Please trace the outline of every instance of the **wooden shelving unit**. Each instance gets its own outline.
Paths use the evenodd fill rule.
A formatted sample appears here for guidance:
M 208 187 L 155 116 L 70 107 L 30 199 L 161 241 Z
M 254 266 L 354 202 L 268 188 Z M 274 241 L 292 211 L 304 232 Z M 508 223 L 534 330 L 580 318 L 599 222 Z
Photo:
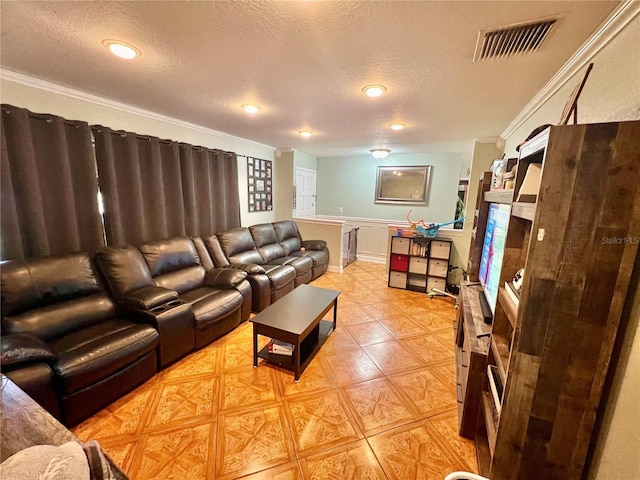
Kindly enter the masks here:
M 637 288 L 638 276 L 634 271 L 638 256 L 638 243 L 623 241 L 634 237 L 640 229 L 640 157 L 640 121 L 551 127 L 521 147 L 514 191 L 508 193 L 485 192 L 485 202 L 504 202 L 507 197 L 516 198 L 530 164 L 540 163 L 542 172 L 538 194 L 528 197 L 533 201 L 513 203 L 506 238 L 498 298 L 494 315 L 476 432 L 476 440 L 480 473 L 494 480 L 533 479 L 574 479 L 582 477 L 598 409 L 603 401 L 603 386 L 620 322 L 627 322 L 630 309 L 623 308 L 631 289 Z M 519 301 L 517 306 L 502 286 L 523 266 L 525 270 Z M 620 241 L 605 241 L 609 238 L 624 239 Z M 493 376 L 491 385 L 487 370 Z

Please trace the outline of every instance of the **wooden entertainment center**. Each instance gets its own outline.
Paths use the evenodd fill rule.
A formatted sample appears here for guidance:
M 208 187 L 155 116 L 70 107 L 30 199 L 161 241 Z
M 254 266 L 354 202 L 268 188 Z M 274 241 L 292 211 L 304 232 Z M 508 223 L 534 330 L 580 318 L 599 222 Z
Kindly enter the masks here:
M 476 441 L 480 474 L 496 480 L 531 479 L 573 479 L 582 477 L 608 391 L 604 387 L 609 365 L 617 354 L 616 338 L 624 333 L 630 317 L 632 293 L 638 288 L 640 257 L 640 121 L 551 127 L 521 146 L 513 190 L 489 191 L 490 173 L 481 179 L 468 270 L 471 280 L 461 285 L 461 305 L 456 323 L 456 351 L 460 434 Z M 491 203 L 507 203 L 510 210 L 493 324 L 484 323 L 478 300 L 482 287 L 476 282 L 487 222 L 487 211 Z M 530 164 L 542 167 L 537 195 L 518 198 Z M 506 285 L 520 268 L 525 268 L 518 303 L 509 294 Z

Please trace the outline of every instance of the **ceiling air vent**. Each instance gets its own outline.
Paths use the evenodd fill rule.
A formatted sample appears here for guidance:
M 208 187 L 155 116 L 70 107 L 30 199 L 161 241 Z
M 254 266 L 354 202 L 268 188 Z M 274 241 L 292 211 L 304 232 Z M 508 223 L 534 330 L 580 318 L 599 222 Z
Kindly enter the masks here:
M 514 55 L 527 54 L 537 50 L 548 35 L 557 20 L 558 19 L 546 19 L 533 22 L 508 26 L 479 32 L 474 58 L 474 62 L 482 60 L 500 58 L 507 58 Z

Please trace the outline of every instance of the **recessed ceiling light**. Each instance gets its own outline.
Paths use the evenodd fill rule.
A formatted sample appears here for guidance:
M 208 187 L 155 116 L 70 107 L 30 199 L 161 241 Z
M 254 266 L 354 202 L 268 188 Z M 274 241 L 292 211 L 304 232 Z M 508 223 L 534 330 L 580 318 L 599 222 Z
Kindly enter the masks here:
M 390 149 L 376 148 L 378 149 L 374 149 L 370 150 L 371 154 L 377 159 L 382 159 L 386 158 L 391 151 Z
M 372 97 L 377 97 L 381 95 L 386 91 L 386 87 L 385 87 L 381 85 L 371 85 L 364 87 L 362 90 L 367 96 Z
M 309 131 L 307 131 L 303 130 L 298 132 L 300 136 L 307 138 L 311 136 L 312 136 L 313 132 Z
M 406 125 L 407 124 L 401 123 L 392 123 L 388 126 L 392 129 L 398 131 L 403 129 Z
M 251 104 L 244 104 L 240 107 L 246 112 L 252 114 L 254 114 L 260 111 L 261 109 L 259 106 Z
M 141 55 L 141 52 L 136 48 L 131 45 L 125 43 L 120 41 L 107 39 L 102 42 L 104 46 L 110 50 L 112 54 L 116 55 L 120 58 L 129 60 L 137 57 Z

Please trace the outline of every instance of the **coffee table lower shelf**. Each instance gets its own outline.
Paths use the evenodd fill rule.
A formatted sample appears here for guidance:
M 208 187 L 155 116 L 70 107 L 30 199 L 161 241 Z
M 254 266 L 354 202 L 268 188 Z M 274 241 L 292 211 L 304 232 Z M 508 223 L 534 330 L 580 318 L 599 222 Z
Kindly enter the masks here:
M 325 342 L 333 330 L 333 322 L 321 320 L 312 332 L 301 342 L 300 349 L 300 367 L 299 371 L 300 375 L 304 371 Z M 296 373 L 295 358 L 295 350 L 292 356 L 270 353 L 267 345 L 259 351 L 258 357 L 292 372 Z

